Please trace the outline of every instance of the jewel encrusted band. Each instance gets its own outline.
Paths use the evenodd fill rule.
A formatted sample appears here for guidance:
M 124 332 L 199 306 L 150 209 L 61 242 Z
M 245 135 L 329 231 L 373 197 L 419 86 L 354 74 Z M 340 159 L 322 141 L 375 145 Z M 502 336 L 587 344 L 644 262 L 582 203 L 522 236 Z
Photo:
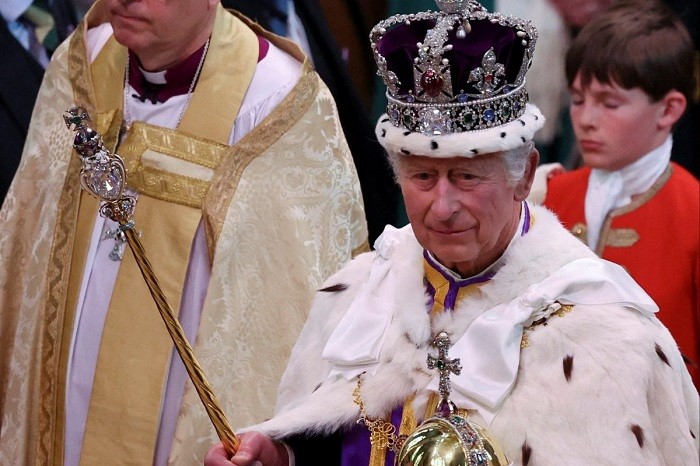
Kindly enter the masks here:
M 461 103 L 452 103 L 436 105 L 415 103 L 408 103 L 394 98 L 388 93 L 387 113 L 392 124 L 397 127 L 402 127 L 411 132 L 417 132 L 427 135 L 438 135 L 485 129 L 505 124 L 518 118 L 523 115 L 528 98 L 528 93 L 523 85 L 504 96 L 498 96 L 493 98 Z

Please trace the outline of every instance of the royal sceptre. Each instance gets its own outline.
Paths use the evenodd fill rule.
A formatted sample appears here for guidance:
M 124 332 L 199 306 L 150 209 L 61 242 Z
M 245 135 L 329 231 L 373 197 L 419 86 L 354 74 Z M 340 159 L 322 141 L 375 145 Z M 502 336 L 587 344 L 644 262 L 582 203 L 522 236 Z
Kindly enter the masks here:
M 80 181 L 82 188 L 101 201 L 100 215 L 119 223 L 118 234 L 123 237 L 129 246 L 168 331 L 212 423 L 227 452 L 232 456 L 237 451 L 240 441 L 233 431 L 186 337 L 183 329 L 165 296 L 137 233 L 132 218 L 136 202 L 136 198 L 125 193 L 126 183 L 126 168 L 120 156 L 107 150 L 100 134 L 89 126 L 90 118 L 86 109 L 78 106 L 68 110 L 64 116 L 64 121 L 69 129 L 76 132 L 73 146 L 81 160 Z

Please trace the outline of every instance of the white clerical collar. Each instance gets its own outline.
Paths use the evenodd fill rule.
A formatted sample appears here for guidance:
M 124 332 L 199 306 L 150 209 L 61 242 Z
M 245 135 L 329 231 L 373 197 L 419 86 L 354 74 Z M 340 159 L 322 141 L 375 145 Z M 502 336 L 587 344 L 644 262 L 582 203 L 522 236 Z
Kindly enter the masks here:
M 587 241 L 590 248 L 595 251 L 603 224 L 610 211 L 627 205 L 632 201 L 632 197 L 648 190 L 663 173 L 669 163 L 672 145 L 672 138 L 670 134 L 663 143 L 658 147 L 634 162 L 618 170 L 610 171 L 599 169 L 592 169 L 589 179 L 585 200 L 585 213 L 587 228 Z
M 166 84 L 166 70 L 151 72 L 145 70 L 139 66 L 139 69 L 143 75 L 146 80 L 147 81 L 153 84 Z
M 432 260 L 430 264 L 437 268 L 453 279 L 458 283 L 464 281 L 471 281 L 486 276 L 493 276 L 504 264 L 504 257 L 516 239 L 524 235 L 529 231 L 531 220 L 529 207 L 524 200 L 521 204 L 521 211 L 518 225 L 507 247 L 497 260 L 484 270 L 474 276 L 463 278 L 459 274 L 440 263 L 430 251 L 425 250 Z

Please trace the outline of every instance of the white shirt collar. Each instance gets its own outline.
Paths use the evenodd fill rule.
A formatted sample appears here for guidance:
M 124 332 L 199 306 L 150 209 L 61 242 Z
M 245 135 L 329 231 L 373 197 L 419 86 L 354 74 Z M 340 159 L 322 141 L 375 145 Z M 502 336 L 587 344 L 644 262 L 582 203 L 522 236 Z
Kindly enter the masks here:
M 672 145 L 672 138 L 670 134 L 663 143 L 658 147 L 634 162 L 618 170 L 610 171 L 599 169 L 592 169 L 585 198 L 585 215 L 587 227 L 587 238 L 589 247 L 595 250 L 604 221 L 610 211 L 628 205 L 632 200 L 633 196 L 647 191 L 661 175 L 669 164 Z

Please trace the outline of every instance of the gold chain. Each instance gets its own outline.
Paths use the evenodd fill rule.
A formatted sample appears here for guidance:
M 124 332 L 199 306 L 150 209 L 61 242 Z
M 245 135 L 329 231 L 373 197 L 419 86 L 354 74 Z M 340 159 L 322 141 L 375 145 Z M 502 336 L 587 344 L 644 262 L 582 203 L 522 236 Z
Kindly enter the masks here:
M 360 418 L 358 421 L 365 425 L 370 433 L 370 442 L 374 447 L 383 449 L 385 448 L 398 453 L 405 439 L 401 436 L 396 436 L 396 428 L 392 423 L 382 419 L 372 419 L 367 416 L 361 396 L 362 376 L 358 376 L 357 386 L 353 392 L 353 401 L 359 406 L 360 412 Z

